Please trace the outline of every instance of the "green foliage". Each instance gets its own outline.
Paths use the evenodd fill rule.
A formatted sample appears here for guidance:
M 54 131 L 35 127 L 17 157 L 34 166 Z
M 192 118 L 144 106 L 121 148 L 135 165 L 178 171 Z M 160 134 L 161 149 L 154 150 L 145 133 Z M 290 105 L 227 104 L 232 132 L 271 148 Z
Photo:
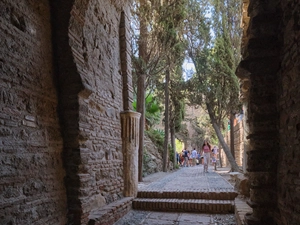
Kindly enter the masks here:
M 150 157 L 149 155 L 145 150 L 143 153 L 143 163 L 144 165 L 148 162 Z
M 191 8 L 189 12 L 193 15 L 191 20 L 188 21 L 187 39 L 189 40 L 189 48 L 188 53 L 194 64 L 196 71 L 195 75 L 189 82 L 189 87 L 191 91 L 189 97 L 190 102 L 194 104 L 209 104 L 213 111 L 214 118 L 218 124 L 222 126 L 227 116 L 230 112 L 235 111 L 239 104 L 238 103 L 239 88 L 238 79 L 235 74 L 235 71 L 240 58 L 239 53 L 240 40 L 239 15 L 240 5 L 239 0 L 210 0 L 211 18 L 207 18 L 207 8 L 200 6 L 204 3 L 207 7 L 209 2 L 202 1 L 198 7 Z M 197 0 L 190 0 L 191 3 L 200 2 Z M 208 33 L 213 30 L 213 37 Z M 213 21 L 208 24 L 208 19 Z
M 161 154 L 163 150 L 164 139 L 164 136 L 165 134 L 163 130 L 156 129 L 152 129 L 152 128 L 150 129 L 145 131 L 145 132 L 151 140 L 158 148 L 158 150 L 159 150 Z
M 159 123 L 161 118 L 161 108 L 159 105 L 159 104 L 152 94 L 150 94 L 146 97 L 145 104 L 145 111 L 146 125 L 147 127 L 151 127 L 154 125 Z
M 182 151 L 184 147 L 184 143 L 177 139 L 175 140 L 176 146 L 176 151 L 180 153 Z
M 174 163 L 174 150 L 170 144 L 168 146 L 169 157 L 170 161 Z
M 161 108 L 158 102 L 154 96 L 152 95 L 154 94 L 149 94 L 146 96 L 145 103 L 145 112 L 146 126 L 148 129 L 152 127 L 154 125 L 159 123 L 161 119 Z M 136 110 L 137 104 L 136 98 L 132 104 L 134 110 Z
M 177 101 L 173 101 L 174 107 L 174 119 L 175 131 L 178 132 L 180 131 L 182 127 L 182 123 L 185 117 L 185 101 L 183 100 L 179 100 Z

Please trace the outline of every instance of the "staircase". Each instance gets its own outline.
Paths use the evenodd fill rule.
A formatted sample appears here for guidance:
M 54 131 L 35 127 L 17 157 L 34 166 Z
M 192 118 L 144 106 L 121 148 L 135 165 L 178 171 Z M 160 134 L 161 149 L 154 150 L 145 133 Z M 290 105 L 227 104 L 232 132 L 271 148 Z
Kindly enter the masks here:
M 142 210 L 162 211 L 179 212 L 218 213 L 234 213 L 234 200 L 237 194 L 232 188 L 221 189 L 217 188 L 215 189 L 210 189 L 188 190 L 185 191 L 181 190 L 142 190 L 138 192 L 138 196 L 133 201 L 133 209 Z

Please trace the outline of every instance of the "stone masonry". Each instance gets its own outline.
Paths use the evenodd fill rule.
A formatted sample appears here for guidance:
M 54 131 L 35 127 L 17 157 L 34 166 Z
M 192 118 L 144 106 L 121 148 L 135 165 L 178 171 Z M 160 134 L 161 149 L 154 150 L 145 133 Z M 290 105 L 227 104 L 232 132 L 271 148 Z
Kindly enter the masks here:
M 0 1 L 0 86 L 0 224 L 65 224 L 67 211 L 66 202 L 66 189 L 63 181 L 65 174 L 61 155 L 63 151 L 63 140 L 57 111 L 58 99 L 54 79 L 53 57 L 51 36 L 50 7 L 48 1 L 7 1 Z
M 234 143 L 235 159 L 237 163 L 239 166 L 243 166 L 244 148 L 244 142 L 243 138 L 244 136 L 244 132 L 243 121 L 238 119 L 235 119 L 234 128 Z
M 0 224 L 88 224 L 91 212 L 113 203 L 121 210 L 114 215 L 115 220 L 129 210 L 132 199 L 122 201 L 124 194 L 124 173 L 128 173 L 124 168 L 124 150 L 134 155 L 135 148 L 122 140 L 120 112 L 131 109 L 132 96 L 129 33 L 129 1 L 87 0 L 45 1 L 11 0 L 13 1 L 2 0 L 0 4 L 0 32 L 1 38 L 0 61 L 0 101 L 1 105 L 0 120 L 0 165 L 1 169 L 0 190 Z M 131 191 L 129 195 L 137 191 L 130 184 L 126 186 Z M 132 141 L 136 141 L 138 130 L 134 130 Z M 124 138 L 131 127 L 125 129 Z M 118 207 L 118 201 L 125 207 Z M 139 117 L 134 115 L 137 124 Z
M 299 77 L 300 73 L 300 1 L 289 1 L 285 0 L 280 2 L 282 17 L 280 34 L 282 48 L 281 49 L 281 66 L 278 77 L 280 85 L 280 90 L 277 102 L 278 106 L 279 114 L 278 130 L 280 135 L 279 141 L 278 168 L 277 180 L 278 184 L 277 201 L 277 206 L 278 210 L 275 215 L 276 221 L 279 224 L 300 224 L 300 206 L 299 202 L 300 198 L 300 166 L 299 168 L 300 155 L 300 81 Z
M 130 209 L 136 190 L 136 183 L 128 182 L 136 177 L 135 157 L 130 156 L 136 152 L 136 141 L 138 130 L 121 122 L 121 113 L 129 124 L 136 124 L 140 115 L 131 112 L 132 97 L 129 24 L 131 0 L 39 0 L 0 0 L 0 190 L 0 224 L 16 225 L 21 224 L 58 224 L 112 224 Z M 251 186 L 249 204 L 254 212 L 250 214 L 246 214 L 244 220 L 247 225 L 275 225 L 300 224 L 300 153 L 299 149 L 300 131 L 300 78 L 300 2 L 295 0 L 243 0 L 243 31 L 242 52 L 243 58 L 236 73 L 241 80 L 241 96 L 245 109 L 247 129 L 244 160 L 247 164 L 245 170 Z
M 300 123 L 299 111 L 300 107 L 299 97 L 300 51 L 300 5 L 299 1 L 278 0 L 244 0 L 244 11 L 243 24 L 244 28 L 243 43 L 243 59 L 238 69 L 238 75 L 241 79 L 242 94 L 247 106 L 247 121 L 249 125 L 249 144 L 247 152 L 247 174 L 251 185 L 249 205 L 253 208 L 253 213 L 245 216 L 246 224 L 281 224 L 300 224 L 299 185 L 299 177 L 300 169 L 299 165 L 300 155 L 299 147 Z

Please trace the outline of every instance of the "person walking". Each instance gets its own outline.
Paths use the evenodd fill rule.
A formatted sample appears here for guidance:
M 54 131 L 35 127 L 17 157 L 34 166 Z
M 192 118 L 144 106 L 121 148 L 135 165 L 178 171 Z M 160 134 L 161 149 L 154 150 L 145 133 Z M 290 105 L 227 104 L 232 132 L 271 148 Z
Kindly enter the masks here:
M 217 146 L 214 146 L 212 150 L 212 163 L 214 167 L 215 171 L 216 170 L 216 166 L 217 160 L 218 150 Z
M 188 164 L 191 168 L 192 164 L 192 156 L 190 150 L 188 150 Z
M 194 148 L 191 154 L 192 158 L 192 165 L 195 166 L 196 166 L 197 160 L 197 152 L 195 148 Z
M 205 140 L 202 146 L 202 150 L 204 159 L 204 172 L 206 172 L 207 174 L 208 170 L 208 166 L 210 162 L 211 147 L 207 140 Z
M 180 166 L 183 167 L 184 165 L 184 151 L 183 149 L 180 155 Z
M 184 165 L 182 166 L 187 167 L 188 167 L 189 159 L 188 155 L 188 151 L 186 149 L 183 151 L 184 161 Z

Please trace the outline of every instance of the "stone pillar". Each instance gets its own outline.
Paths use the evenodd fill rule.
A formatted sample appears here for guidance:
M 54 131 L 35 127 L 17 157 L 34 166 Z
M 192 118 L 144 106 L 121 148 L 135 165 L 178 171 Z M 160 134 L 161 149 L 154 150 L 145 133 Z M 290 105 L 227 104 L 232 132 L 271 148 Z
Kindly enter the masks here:
M 134 112 L 129 110 L 127 111 L 121 112 L 122 139 L 123 163 L 124 190 L 124 197 L 136 197 L 138 189 L 138 157 L 139 135 L 139 125 L 140 113 Z

